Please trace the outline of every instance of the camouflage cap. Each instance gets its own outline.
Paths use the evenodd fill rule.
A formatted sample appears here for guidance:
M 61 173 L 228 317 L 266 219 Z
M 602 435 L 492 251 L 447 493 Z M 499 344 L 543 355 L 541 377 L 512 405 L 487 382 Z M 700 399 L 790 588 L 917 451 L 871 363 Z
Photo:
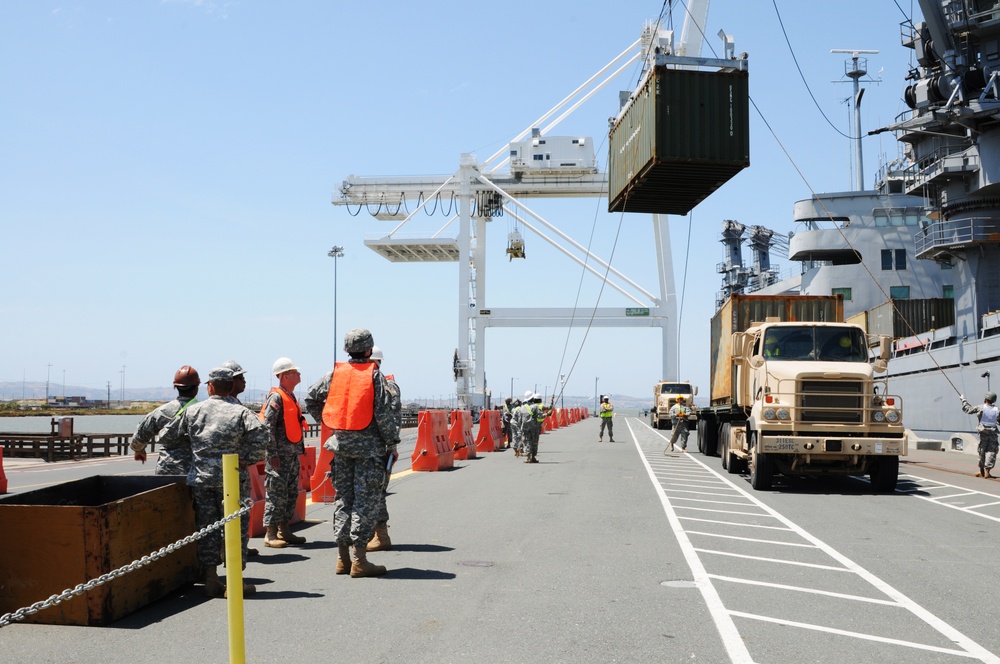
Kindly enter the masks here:
M 234 377 L 232 370 L 222 367 L 213 368 L 209 373 L 208 383 L 219 382 L 232 382 Z
M 362 328 L 355 328 L 346 333 L 344 341 L 344 350 L 348 353 L 363 353 L 368 350 L 372 349 L 374 345 L 373 338 L 369 330 Z
M 231 370 L 234 379 L 235 378 L 243 375 L 247 372 L 234 360 L 230 360 L 225 362 L 221 365 L 221 368 L 225 368 Z

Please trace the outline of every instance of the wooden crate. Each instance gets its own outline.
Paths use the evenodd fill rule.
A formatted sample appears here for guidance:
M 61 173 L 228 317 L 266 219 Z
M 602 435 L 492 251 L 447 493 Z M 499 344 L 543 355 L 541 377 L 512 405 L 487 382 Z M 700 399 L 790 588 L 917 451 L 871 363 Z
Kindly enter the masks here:
M 196 531 L 190 490 L 181 476 L 94 476 L 80 480 L 0 498 L 0 530 L 5 544 L 0 547 L 0 614 L 11 612 L 117 569 Z M 113 622 L 195 580 L 199 570 L 194 542 L 146 566 L 29 617 L 25 621 L 54 624 L 101 625 Z

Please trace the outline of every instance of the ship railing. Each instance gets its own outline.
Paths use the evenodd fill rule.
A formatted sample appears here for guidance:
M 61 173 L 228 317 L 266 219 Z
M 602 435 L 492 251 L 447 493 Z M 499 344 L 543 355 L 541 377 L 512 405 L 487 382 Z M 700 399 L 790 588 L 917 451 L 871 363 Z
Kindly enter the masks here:
M 920 231 L 915 236 L 916 255 L 923 258 L 925 254 L 932 254 L 941 249 L 959 249 L 969 244 L 990 243 L 996 243 L 1000 229 L 1000 220 L 990 217 L 970 217 L 959 219 L 935 221 Z
M 969 150 L 967 146 L 943 146 L 923 156 L 904 170 L 903 180 L 906 193 L 916 193 L 921 188 L 939 178 L 946 177 L 952 177 L 957 173 L 968 173 L 979 169 L 980 165 L 979 154 L 973 150 Z

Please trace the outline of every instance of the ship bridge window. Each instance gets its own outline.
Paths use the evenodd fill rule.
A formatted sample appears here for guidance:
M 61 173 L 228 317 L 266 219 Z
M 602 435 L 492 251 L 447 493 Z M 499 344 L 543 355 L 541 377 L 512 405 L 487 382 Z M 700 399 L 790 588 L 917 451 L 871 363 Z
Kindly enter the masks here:
M 842 295 L 845 302 L 846 301 L 852 301 L 852 289 L 849 287 L 842 288 L 831 288 L 831 295 Z
M 896 269 L 894 270 L 907 270 L 906 249 L 883 249 L 881 252 L 881 269 L 885 271 Z
M 890 289 L 890 298 L 895 299 L 910 299 L 910 286 L 891 286 Z
M 942 285 L 942 297 L 949 299 L 954 299 L 955 295 L 954 294 L 954 285 Z

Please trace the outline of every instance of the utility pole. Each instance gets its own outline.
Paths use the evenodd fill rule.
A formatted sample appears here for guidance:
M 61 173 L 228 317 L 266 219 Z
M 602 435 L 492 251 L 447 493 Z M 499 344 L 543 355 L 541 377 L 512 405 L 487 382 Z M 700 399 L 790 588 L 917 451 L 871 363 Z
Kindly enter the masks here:
M 328 253 L 328 257 L 334 258 L 334 324 L 333 328 L 334 344 L 334 362 L 336 362 L 337 349 L 340 347 L 341 343 L 337 335 L 337 259 L 344 256 L 344 247 L 335 245 L 331 249 Z
M 110 390 L 111 382 L 107 380 L 107 407 L 110 408 Z

